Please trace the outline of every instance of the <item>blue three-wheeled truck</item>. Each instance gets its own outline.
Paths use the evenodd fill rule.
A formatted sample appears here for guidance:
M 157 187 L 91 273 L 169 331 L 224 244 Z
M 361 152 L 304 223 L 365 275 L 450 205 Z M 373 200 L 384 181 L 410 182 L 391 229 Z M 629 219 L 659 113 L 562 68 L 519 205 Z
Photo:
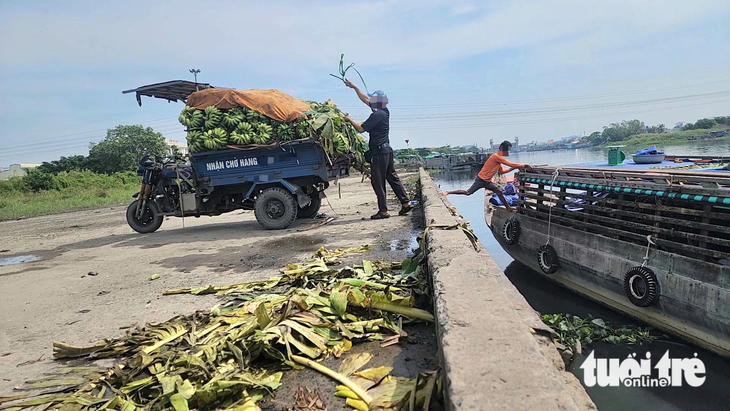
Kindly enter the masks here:
M 127 210 L 127 221 L 131 228 L 140 233 L 152 233 L 160 227 L 165 216 L 188 217 L 213 216 L 236 210 L 253 210 L 257 221 L 266 229 L 285 229 L 297 218 L 312 218 L 318 213 L 324 192 L 331 181 L 348 175 L 353 156 L 345 156 L 332 161 L 314 138 L 258 146 L 246 146 L 189 154 L 189 165 L 181 157 L 155 158 L 143 157 L 136 173 L 142 177 L 142 186 Z M 136 93 L 138 103 L 141 107 L 141 96 L 186 102 L 187 97 L 198 90 L 213 88 L 208 84 L 178 80 L 140 87 L 122 93 Z

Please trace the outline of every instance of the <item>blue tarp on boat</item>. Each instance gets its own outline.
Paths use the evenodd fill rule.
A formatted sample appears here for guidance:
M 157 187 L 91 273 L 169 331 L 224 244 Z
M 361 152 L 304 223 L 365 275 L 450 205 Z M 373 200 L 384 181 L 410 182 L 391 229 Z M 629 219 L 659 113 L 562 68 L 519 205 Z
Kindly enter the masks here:
M 508 183 L 502 191 L 502 193 L 510 206 L 516 206 L 518 203 L 519 196 L 517 193 L 516 187 L 512 183 Z M 491 203 L 500 206 L 504 206 L 495 192 L 492 196 L 490 200 Z
M 664 154 L 663 152 L 659 151 L 655 145 L 651 147 L 646 149 L 636 151 L 636 155 L 659 155 Z

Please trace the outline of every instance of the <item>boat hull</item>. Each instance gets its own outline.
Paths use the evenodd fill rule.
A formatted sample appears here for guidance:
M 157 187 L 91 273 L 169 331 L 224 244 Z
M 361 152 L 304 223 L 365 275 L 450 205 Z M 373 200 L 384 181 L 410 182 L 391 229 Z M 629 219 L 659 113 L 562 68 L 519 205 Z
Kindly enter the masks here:
M 653 155 L 635 155 L 632 157 L 635 164 L 655 164 L 662 163 L 665 159 L 665 154 L 655 154 Z
M 730 357 L 730 267 L 696 261 L 685 257 L 651 248 L 646 266 L 654 272 L 659 284 L 659 297 L 656 303 L 648 307 L 640 307 L 631 303 L 624 290 L 624 276 L 630 269 L 641 265 L 648 248 L 634 244 L 552 223 L 550 229 L 551 237 L 549 243 L 555 250 L 559 261 L 559 268 L 552 274 L 545 274 L 540 268 L 537 257 L 539 247 L 547 243 L 548 222 L 522 214 L 518 214 L 490 205 L 485 197 L 485 220 L 495 238 L 506 252 L 518 262 L 563 287 L 617 311 L 725 357 Z M 505 222 L 514 216 L 520 223 L 518 242 L 511 245 L 506 242 L 502 232 Z

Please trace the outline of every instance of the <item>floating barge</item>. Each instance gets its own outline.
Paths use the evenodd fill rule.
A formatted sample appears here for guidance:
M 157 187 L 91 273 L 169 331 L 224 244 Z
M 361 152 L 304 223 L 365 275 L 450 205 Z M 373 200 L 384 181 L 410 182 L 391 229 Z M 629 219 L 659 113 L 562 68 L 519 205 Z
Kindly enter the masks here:
M 682 171 L 667 169 L 562 166 L 536 168 L 531 172 L 520 172 L 514 177 L 520 200 L 515 213 L 490 203 L 491 193 L 485 193 L 485 219 L 496 240 L 515 260 L 568 289 L 611 308 L 725 357 L 730 357 L 730 172 L 720 169 L 709 171 Z

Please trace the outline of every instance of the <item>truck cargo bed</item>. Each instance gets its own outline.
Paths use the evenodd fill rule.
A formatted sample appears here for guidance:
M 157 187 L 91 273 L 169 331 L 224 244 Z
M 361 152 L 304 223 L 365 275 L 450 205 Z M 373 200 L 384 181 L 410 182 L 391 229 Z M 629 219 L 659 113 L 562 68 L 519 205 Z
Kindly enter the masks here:
M 191 153 L 191 162 L 200 183 L 206 186 L 214 187 L 250 183 L 263 183 L 286 179 L 294 179 L 304 177 L 318 177 L 324 182 L 349 175 L 349 164 L 345 163 L 329 166 L 324 150 L 314 140 L 296 140 L 279 145 L 265 146 L 255 146 L 203 152 Z

